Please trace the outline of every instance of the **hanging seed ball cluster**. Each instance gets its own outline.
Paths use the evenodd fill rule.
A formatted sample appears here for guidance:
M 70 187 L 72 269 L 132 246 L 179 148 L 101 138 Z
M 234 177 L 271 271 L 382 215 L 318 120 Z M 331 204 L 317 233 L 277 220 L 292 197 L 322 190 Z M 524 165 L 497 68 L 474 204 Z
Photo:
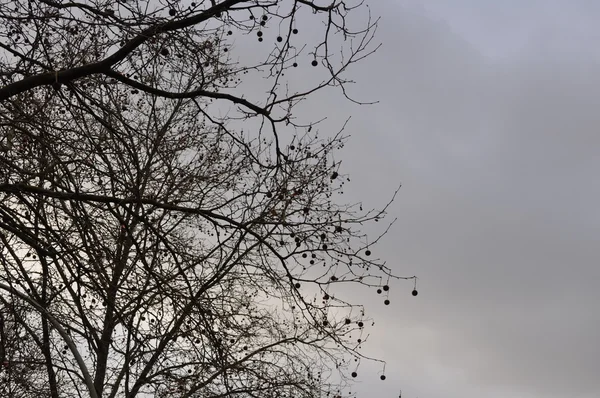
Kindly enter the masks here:
M 257 38 L 259 42 L 263 42 L 265 37 L 264 33 L 261 29 L 266 26 L 266 24 L 269 19 L 268 15 L 262 15 L 258 24 Z M 322 250 L 328 250 L 325 233 L 321 237 L 321 246 Z M 377 293 L 389 292 L 390 288 L 388 284 L 377 289 Z M 310 62 L 313 67 L 317 67 L 319 64 L 315 53 L 314 59 Z M 338 172 L 334 171 L 330 176 L 332 181 L 339 177 Z M 275 40 L 279 43 L 284 42 L 284 36 L 278 35 Z M 336 226 L 334 230 L 337 234 L 343 232 L 342 226 Z M 366 249 L 363 254 L 368 257 L 373 253 L 369 249 Z M 296 289 L 300 289 L 301 285 L 298 281 L 291 286 Z M 176 9 L 169 9 L 169 15 L 176 16 Z M 301 246 L 301 240 L 296 236 L 295 241 L 297 247 Z M 363 328 L 365 324 L 361 321 L 356 323 L 359 328 Z M 345 325 L 353 323 L 351 319 L 345 318 Z M 298 28 L 293 28 L 291 33 L 295 35 L 298 34 Z M 270 192 L 266 192 L 266 197 L 270 199 L 274 194 Z M 351 375 L 354 379 L 358 376 L 357 371 L 353 371 Z M 386 376 L 382 373 L 379 380 L 386 381 Z M 325 294 L 322 299 L 326 301 L 330 299 L 329 295 Z M 386 298 L 383 303 L 390 306 L 390 300 Z M 298 63 L 295 61 L 291 64 L 294 68 L 298 67 Z M 412 292 L 412 296 L 418 296 L 416 288 Z M 328 326 L 329 324 L 327 320 L 322 321 L 323 326 Z M 226 34 L 230 37 L 233 33 L 230 29 Z M 307 253 L 302 253 L 302 258 L 308 258 Z M 303 213 L 308 214 L 309 209 L 305 208 Z M 335 281 L 337 278 L 333 275 L 330 280 Z M 255 20 L 254 16 L 250 14 L 250 20 Z M 311 258 L 316 258 L 316 254 L 312 253 Z M 314 264 L 314 260 L 310 260 L 310 265 Z M 295 150 L 294 145 L 289 148 Z M 166 52 L 165 56 L 169 55 L 167 49 Z M 358 339 L 358 343 L 361 344 L 361 339 Z M 284 242 L 282 239 L 281 243 L 283 246 Z M 295 237 L 292 233 L 291 237 Z M 287 40 L 291 39 L 288 36 Z
M 265 27 L 268 20 L 268 15 L 263 15 L 259 23 L 260 27 Z M 257 37 L 259 42 L 263 42 L 264 40 L 263 33 L 260 29 L 257 33 Z M 283 42 L 283 37 L 279 34 L 275 40 L 279 43 Z M 315 67 L 318 66 L 318 62 L 315 58 L 310 64 Z M 297 35 L 300 31 L 296 28 L 292 28 L 292 34 Z M 298 63 L 295 61 L 292 65 L 294 68 L 298 67 Z M 252 15 L 248 19 L 253 20 L 256 18 Z M 229 30 L 226 34 L 230 35 L 233 33 Z M 174 10 L 169 10 L 172 11 L 174 12 Z M 174 16 L 174 14 L 171 15 Z

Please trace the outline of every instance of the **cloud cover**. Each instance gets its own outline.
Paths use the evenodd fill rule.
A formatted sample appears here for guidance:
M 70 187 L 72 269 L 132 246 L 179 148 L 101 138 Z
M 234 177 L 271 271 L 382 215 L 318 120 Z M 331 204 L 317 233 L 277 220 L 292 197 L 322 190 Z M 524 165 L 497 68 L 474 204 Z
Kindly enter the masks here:
M 596 40 L 600 31 L 592 22 L 600 17 L 600 6 L 590 1 L 537 1 L 479 2 L 463 0 L 454 2 L 370 2 L 375 14 L 383 15 L 379 37 L 385 47 L 354 71 L 361 98 L 381 100 L 375 107 L 340 108 L 339 115 L 350 112 L 354 115 L 350 130 L 353 136 L 343 155 L 343 170 L 355 178 L 346 191 L 350 198 L 364 198 L 370 206 L 382 205 L 400 181 L 404 185 L 391 213 L 400 220 L 376 251 L 401 275 L 418 275 L 420 295 L 415 300 L 410 296 L 411 284 L 395 283 L 391 293 L 392 306 L 385 308 L 376 292 L 364 297 L 378 323 L 365 350 L 388 361 L 386 383 L 378 380 L 374 366 L 363 370 L 359 392 L 373 396 L 397 396 L 400 387 L 404 397 L 454 398 L 489 397 L 600 397 L 600 382 L 596 376 L 600 367 L 600 301 L 598 255 L 600 224 L 599 212 L 600 126 L 600 78 Z

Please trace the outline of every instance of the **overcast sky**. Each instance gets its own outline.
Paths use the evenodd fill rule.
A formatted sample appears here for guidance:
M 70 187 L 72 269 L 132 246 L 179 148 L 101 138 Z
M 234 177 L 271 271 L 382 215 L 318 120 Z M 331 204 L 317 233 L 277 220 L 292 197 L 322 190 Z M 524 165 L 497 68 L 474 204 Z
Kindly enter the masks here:
M 350 144 L 343 150 L 344 170 L 354 177 L 347 193 L 373 206 L 384 204 L 398 182 L 404 183 L 391 213 L 400 219 L 376 252 L 400 275 L 419 275 L 419 295 L 411 297 L 411 283 L 396 283 L 391 290 L 392 305 L 384 307 L 375 291 L 364 297 L 378 323 L 365 351 L 388 361 L 385 383 L 365 369 L 360 376 L 362 396 L 397 397 L 401 387 L 405 398 L 557 397 L 600 398 L 600 267 L 598 263 L 600 240 L 600 46 L 600 2 L 592 0 L 372 0 L 373 13 L 383 16 L 378 37 L 385 46 L 353 73 L 359 83 L 354 89 L 364 99 L 379 99 L 381 104 L 368 108 L 340 104 L 339 115 L 353 113 Z

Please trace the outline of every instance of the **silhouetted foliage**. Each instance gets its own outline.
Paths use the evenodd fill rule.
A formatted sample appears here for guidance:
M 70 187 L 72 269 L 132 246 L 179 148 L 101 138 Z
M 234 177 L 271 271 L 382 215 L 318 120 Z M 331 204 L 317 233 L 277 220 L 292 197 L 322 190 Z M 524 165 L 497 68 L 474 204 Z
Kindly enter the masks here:
M 378 239 L 367 240 L 360 230 L 364 223 L 384 217 L 385 210 L 363 212 L 361 205 L 344 205 L 334 198 L 346 179 L 331 155 L 346 142 L 342 132 L 318 137 L 318 120 L 299 120 L 292 111 L 314 92 L 329 87 L 338 88 L 347 99 L 345 69 L 378 48 L 371 45 L 376 25 L 361 4 L 305 0 L 143 1 L 0 0 L 0 280 L 1 396 L 38 397 L 324 397 L 350 393 L 346 388 L 363 356 L 359 350 L 367 318 L 360 304 L 344 301 L 342 291 L 347 284 L 382 287 L 389 294 L 388 280 L 396 278 L 371 249 Z

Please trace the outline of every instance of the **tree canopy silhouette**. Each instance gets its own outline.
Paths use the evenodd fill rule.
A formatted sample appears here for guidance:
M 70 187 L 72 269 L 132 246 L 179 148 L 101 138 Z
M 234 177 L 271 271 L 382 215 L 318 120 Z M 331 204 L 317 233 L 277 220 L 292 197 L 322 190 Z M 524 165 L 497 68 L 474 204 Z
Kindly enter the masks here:
M 297 107 L 321 89 L 333 89 L 349 100 L 347 69 L 379 48 L 373 41 L 376 24 L 363 3 L 350 1 L 280 0 L 167 1 L 163 0 L 0 0 L 0 271 L 0 396 L 30 397 L 332 397 L 350 393 L 349 385 L 361 360 L 368 359 L 360 350 L 368 320 L 361 304 L 347 300 L 343 293 L 346 286 L 377 287 L 389 305 L 389 281 L 398 278 L 371 250 L 379 237 L 370 240 L 361 232 L 364 224 L 384 218 L 386 209 L 363 211 L 361 204 L 342 204 L 337 197 L 347 179 L 332 155 L 345 144 L 344 122 L 336 134 L 319 133 L 319 121 L 296 112 Z

